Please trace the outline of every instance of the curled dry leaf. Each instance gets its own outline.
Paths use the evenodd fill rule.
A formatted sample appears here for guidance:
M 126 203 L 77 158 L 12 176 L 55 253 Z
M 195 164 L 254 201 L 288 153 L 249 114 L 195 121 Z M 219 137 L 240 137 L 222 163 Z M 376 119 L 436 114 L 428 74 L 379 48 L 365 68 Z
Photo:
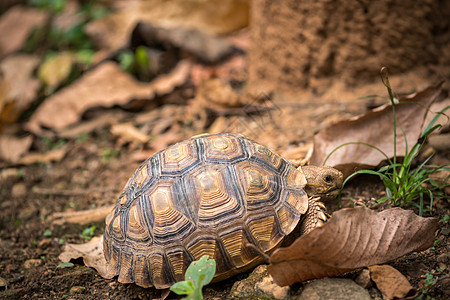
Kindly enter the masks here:
M 411 285 L 407 279 L 397 270 L 391 266 L 387 265 L 376 265 L 368 267 L 370 273 L 371 279 L 374 281 L 377 287 L 387 299 L 413 299 L 417 292 Z
M 93 237 L 88 243 L 80 244 L 67 244 L 63 246 L 63 251 L 58 258 L 63 262 L 70 262 L 71 259 L 77 259 L 81 257 L 83 258 L 83 261 L 86 266 L 96 269 L 99 274 L 103 277 L 108 279 L 114 277 L 109 274 L 113 274 L 113 272 L 108 270 L 109 266 L 106 261 L 103 254 L 103 235 L 98 237 Z
M 391 105 L 385 105 L 368 112 L 363 115 L 337 123 L 320 131 L 314 138 L 314 150 L 311 160 L 311 164 L 316 165 L 322 165 L 325 161 L 326 157 L 336 148 L 346 143 L 355 142 L 367 143 L 380 149 L 389 157 L 393 157 L 394 125 Z M 430 105 L 439 95 L 441 91 L 441 83 L 407 97 L 402 97 L 399 105 L 396 105 L 397 125 L 397 154 L 402 156 L 405 152 L 405 142 L 401 128 L 404 130 L 408 146 L 411 147 L 416 143 L 421 132 L 423 122 L 427 109 Z M 376 166 L 386 158 L 378 151 L 365 145 L 347 145 L 342 147 L 332 154 L 325 164 L 334 166 L 342 171 L 345 177 L 353 173 L 356 169 L 360 169 Z
M 154 0 L 150 1 L 138 1 L 132 4 L 128 4 L 129 1 L 119 9 L 105 17 L 89 24 L 87 27 L 87 33 L 91 36 L 98 46 L 111 52 L 115 51 L 122 47 L 127 45 L 133 30 L 138 22 L 148 22 L 159 26 L 192 28 L 204 31 L 210 34 L 223 34 L 231 32 L 247 26 L 248 22 L 249 9 L 248 8 L 249 4 L 247 0 L 212 0 L 208 1 L 200 0 L 187 1 L 179 0 L 168 1 L 162 0 Z
M 131 123 L 124 123 L 122 124 L 116 124 L 111 127 L 111 133 L 114 135 L 119 137 L 125 141 L 128 142 L 147 143 L 150 139 L 150 137 L 138 129 Z
M 56 149 L 43 153 L 35 153 L 31 152 L 25 155 L 18 160 L 17 163 L 23 165 L 28 165 L 40 162 L 45 163 L 52 161 L 61 161 L 64 157 L 66 155 L 68 148 L 66 144 L 64 147 Z
M 363 207 L 345 209 L 335 212 L 328 223 L 299 238 L 290 246 L 276 250 L 270 258 L 269 272 L 273 277 L 276 283 L 283 286 L 298 282 L 343 274 L 359 268 L 390 261 L 413 251 L 420 251 L 430 247 L 433 243 L 438 225 L 438 218 L 423 218 L 416 215 L 411 211 L 395 208 L 386 210 L 378 213 Z
M 90 108 L 101 106 L 102 107 L 110 107 L 116 105 L 124 105 L 134 99 L 153 99 L 155 95 L 169 93 L 177 86 L 181 85 L 187 80 L 190 69 L 190 63 L 186 61 L 180 61 L 174 70 L 169 74 L 162 76 L 147 84 L 138 82 L 122 70 L 114 62 L 107 62 L 100 65 L 92 71 L 68 87 L 56 93 L 45 101 L 36 111 L 27 125 L 28 129 L 37 134 L 41 132 L 43 126 L 60 131 L 80 120 L 84 112 Z
M 14 6 L 1 16 L 0 21 L 0 58 L 4 57 L 7 54 L 21 49 L 32 30 L 37 26 L 44 24 L 49 15 L 45 11 L 39 10 L 22 6 Z
M 20 54 L 18 55 L 12 55 L 7 57 L 0 62 L 0 124 L 9 123 L 13 123 L 18 119 L 22 112 L 26 110 L 35 98 L 38 90 L 40 87 L 40 82 L 32 77 L 33 73 L 39 62 L 38 58 L 34 56 Z

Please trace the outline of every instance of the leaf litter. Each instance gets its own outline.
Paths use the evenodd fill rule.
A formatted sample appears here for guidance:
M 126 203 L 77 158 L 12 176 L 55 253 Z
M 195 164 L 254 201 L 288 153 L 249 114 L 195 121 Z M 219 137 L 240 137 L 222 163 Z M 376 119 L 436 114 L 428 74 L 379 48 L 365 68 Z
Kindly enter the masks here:
M 171 92 L 175 87 L 184 83 L 187 79 L 189 73 L 190 63 L 187 61 L 181 61 L 171 73 L 160 77 L 149 83 L 142 83 L 138 82 L 118 67 L 118 65 L 112 62 L 106 62 L 100 65 L 77 81 L 46 99 L 46 101 L 40 105 L 28 123 L 27 128 L 35 134 L 40 134 L 44 128 L 48 128 L 58 131 L 65 129 L 69 126 L 78 122 L 82 116 L 89 108 L 99 107 L 111 107 L 115 105 L 125 105 L 135 99 L 151 100 L 157 95 L 165 94 Z

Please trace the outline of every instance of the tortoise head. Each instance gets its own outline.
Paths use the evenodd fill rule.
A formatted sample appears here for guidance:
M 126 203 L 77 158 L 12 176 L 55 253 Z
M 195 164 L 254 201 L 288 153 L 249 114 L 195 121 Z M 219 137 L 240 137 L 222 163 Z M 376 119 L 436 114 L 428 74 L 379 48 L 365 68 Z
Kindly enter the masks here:
M 305 175 L 307 182 L 305 190 L 309 197 L 320 197 L 322 201 L 331 200 L 335 198 L 338 194 L 343 182 L 343 174 L 339 171 L 331 167 L 326 166 L 322 167 L 314 166 L 302 166 L 301 169 Z

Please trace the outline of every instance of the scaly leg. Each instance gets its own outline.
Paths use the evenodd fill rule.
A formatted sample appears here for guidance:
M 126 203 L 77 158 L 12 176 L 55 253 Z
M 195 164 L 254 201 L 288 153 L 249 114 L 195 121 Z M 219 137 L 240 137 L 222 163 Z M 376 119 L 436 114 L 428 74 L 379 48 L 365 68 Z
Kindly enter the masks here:
M 324 204 L 318 200 L 321 198 L 319 197 L 312 198 L 311 196 L 308 200 L 308 209 L 304 217 L 300 226 L 300 236 L 308 233 L 314 229 L 314 228 L 319 227 L 326 223 L 326 221 L 331 217 L 326 212 L 326 208 Z

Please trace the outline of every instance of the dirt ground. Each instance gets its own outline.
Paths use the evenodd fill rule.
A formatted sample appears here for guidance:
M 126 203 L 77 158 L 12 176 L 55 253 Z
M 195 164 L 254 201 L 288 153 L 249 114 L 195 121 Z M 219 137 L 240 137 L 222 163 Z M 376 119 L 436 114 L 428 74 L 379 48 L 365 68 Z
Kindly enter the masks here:
M 0 278 L 7 282 L 0 288 L 0 299 L 52 299 L 57 298 L 80 299 L 149 299 L 160 296 L 160 292 L 153 289 L 144 289 L 132 284 L 121 284 L 116 281 L 103 279 L 95 271 L 84 266 L 80 260 L 71 268 L 57 268 L 61 262 L 57 259 L 64 243 L 82 243 L 86 241 L 82 234 L 87 227 L 96 226 L 93 235 L 103 234 L 104 223 L 80 225 L 68 224 L 54 225 L 50 218 L 53 213 L 84 210 L 114 203 L 116 198 L 129 177 L 139 164 L 135 158 L 137 154 L 153 152 L 120 141 L 111 135 L 107 127 L 98 129 L 82 139 L 59 141 L 54 141 L 51 145 L 43 139 L 37 142 L 34 151 L 45 153 L 49 148 L 68 147 L 64 159 L 58 162 L 36 164 L 3 169 L 0 193 L 0 247 Z M 302 158 L 302 148 L 294 147 L 309 142 L 315 130 L 337 119 L 365 111 L 367 102 L 353 102 L 346 104 L 328 104 L 321 110 L 313 105 L 294 105 L 290 103 L 276 103 L 276 109 L 269 114 L 261 113 L 255 116 L 237 116 L 226 130 L 231 131 L 240 131 L 248 128 L 246 134 L 287 156 Z M 448 292 L 448 265 L 449 224 L 442 224 L 435 246 L 423 252 L 410 254 L 395 261 L 391 264 L 405 275 L 415 288 L 424 287 L 426 273 L 432 274 L 437 281 L 428 289 L 427 295 L 439 299 L 445 299 Z M 374 200 L 383 195 L 383 187 L 378 180 L 371 177 L 360 177 L 344 190 L 344 206 L 363 205 L 371 206 Z M 173 121 L 166 127 L 159 137 L 171 135 L 175 130 L 179 139 L 196 134 L 198 130 L 190 122 L 182 122 L 187 104 L 164 104 L 154 109 L 158 115 L 170 116 Z M 205 290 L 205 297 L 209 299 L 226 298 L 234 282 L 247 276 L 243 274 L 209 286 Z M 437 199 L 433 208 L 427 215 L 442 218 L 448 213 L 448 202 L 443 199 Z M 187 103 L 183 96 L 185 87 L 173 93 L 172 97 L 178 97 L 178 103 Z M 139 117 L 147 112 L 125 112 L 124 120 Z M 292 297 L 300 293 L 303 285 L 296 285 Z M 448 153 L 437 153 L 441 160 L 448 160 Z M 168 298 L 177 298 L 172 294 Z

